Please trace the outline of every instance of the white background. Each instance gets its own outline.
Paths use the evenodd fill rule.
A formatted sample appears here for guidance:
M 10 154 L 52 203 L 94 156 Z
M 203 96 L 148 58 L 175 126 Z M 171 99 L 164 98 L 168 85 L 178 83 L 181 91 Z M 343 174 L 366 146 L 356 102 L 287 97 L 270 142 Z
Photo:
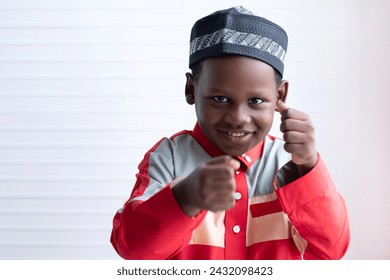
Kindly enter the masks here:
M 138 164 L 147 150 L 163 136 L 169 136 L 184 129 L 192 129 L 195 123 L 194 108 L 185 104 L 184 93 L 185 73 L 188 69 L 188 50 L 190 30 L 195 20 L 216 10 L 241 5 L 283 26 L 289 35 L 289 46 L 286 60 L 285 78 L 290 81 L 288 105 L 309 113 L 316 126 L 317 146 L 348 206 L 352 233 L 351 245 L 344 259 L 390 259 L 390 229 L 389 114 L 390 99 L 387 84 L 390 78 L 389 65 L 390 20 L 388 16 L 390 5 L 387 0 L 307 0 L 199 1 L 57 0 L 0 0 L 0 259 L 119 259 L 109 242 L 113 214 L 129 198 Z M 276 117 L 272 134 L 280 136 Z

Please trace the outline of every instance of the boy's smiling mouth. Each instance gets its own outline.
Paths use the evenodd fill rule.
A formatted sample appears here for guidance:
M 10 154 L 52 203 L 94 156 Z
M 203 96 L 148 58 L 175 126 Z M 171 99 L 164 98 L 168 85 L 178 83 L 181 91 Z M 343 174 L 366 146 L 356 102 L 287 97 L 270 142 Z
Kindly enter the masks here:
M 246 135 L 248 133 L 240 132 L 233 132 L 227 131 L 227 133 L 229 136 L 238 137 L 242 137 Z
M 232 155 L 240 155 L 246 152 L 254 145 L 253 140 L 254 132 L 246 130 L 238 130 L 222 129 L 217 130 L 218 134 L 217 138 L 214 138 L 218 147 L 222 149 L 226 153 Z
M 235 139 L 236 137 L 237 141 L 239 139 L 245 138 L 250 135 L 254 133 L 246 130 L 234 130 L 222 129 L 218 131 L 223 134 L 223 135 L 228 137 L 231 138 Z

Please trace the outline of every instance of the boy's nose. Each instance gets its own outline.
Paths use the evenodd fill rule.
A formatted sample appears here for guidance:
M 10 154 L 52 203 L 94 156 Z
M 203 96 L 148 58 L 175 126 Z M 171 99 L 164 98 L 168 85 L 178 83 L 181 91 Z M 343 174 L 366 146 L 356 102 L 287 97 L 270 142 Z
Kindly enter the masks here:
M 225 116 L 225 121 L 230 124 L 236 126 L 240 126 L 244 124 L 249 123 L 251 119 L 249 114 L 245 107 L 243 106 L 237 106 L 233 107 L 230 107 Z

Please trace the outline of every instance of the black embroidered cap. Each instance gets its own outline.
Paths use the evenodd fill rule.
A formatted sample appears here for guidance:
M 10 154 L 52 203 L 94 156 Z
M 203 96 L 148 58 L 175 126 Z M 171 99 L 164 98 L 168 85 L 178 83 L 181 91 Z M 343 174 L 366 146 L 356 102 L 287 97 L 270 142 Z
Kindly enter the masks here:
M 288 37 L 283 28 L 276 24 L 264 18 L 257 16 L 252 12 L 240 6 L 218 11 L 198 20 L 194 25 L 191 31 L 190 44 L 190 52 L 189 67 L 207 58 L 223 55 L 242 55 L 258 59 L 272 66 L 283 76 L 284 64 L 287 49 Z

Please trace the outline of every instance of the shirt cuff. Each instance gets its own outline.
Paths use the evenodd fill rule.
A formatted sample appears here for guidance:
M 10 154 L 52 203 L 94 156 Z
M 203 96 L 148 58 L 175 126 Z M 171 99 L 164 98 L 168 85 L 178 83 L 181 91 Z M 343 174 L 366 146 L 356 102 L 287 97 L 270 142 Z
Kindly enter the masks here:
M 173 232 L 193 230 L 199 225 L 205 216 L 207 211 L 201 211 L 198 215 L 194 217 L 190 217 L 185 214 L 177 202 L 175 198 L 171 188 L 171 183 L 163 189 L 148 200 L 148 208 L 153 212 L 164 228 Z
M 283 169 L 285 166 L 279 171 L 274 180 L 274 185 L 276 193 L 279 198 L 284 210 L 287 214 L 291 214 L 296 209 L 301 207 L 314 199 L 325 195 L 330 191 L 334 191 L 335 187 L 328 171 L 319 155 L 317 163 L 313 168 L 313 169 L 303 176 L 293 180 L 290 180 L 298 174 L 295 166 L 295 172 L 292 168 L 294 167 L 287 165 L 287 169 Z

